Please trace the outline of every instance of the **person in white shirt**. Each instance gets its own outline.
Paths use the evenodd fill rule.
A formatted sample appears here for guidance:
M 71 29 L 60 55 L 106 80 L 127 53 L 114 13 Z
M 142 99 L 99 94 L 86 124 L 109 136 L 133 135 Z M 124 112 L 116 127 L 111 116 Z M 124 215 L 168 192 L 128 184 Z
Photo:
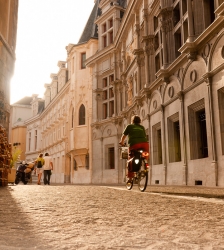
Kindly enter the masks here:
M 44 160 L 44 167 L 43 165 L 44 173 L 44 182 L 45 186 L 46 184 L 50 185 L 51 170 L 53 170 L 53 164 L 51 156 L 50 157 L 48 153 L 45 153 Z

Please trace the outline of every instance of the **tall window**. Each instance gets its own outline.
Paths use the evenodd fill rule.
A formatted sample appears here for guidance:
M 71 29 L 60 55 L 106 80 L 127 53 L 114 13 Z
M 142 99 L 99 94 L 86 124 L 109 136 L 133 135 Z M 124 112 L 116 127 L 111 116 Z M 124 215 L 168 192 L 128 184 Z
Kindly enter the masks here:
M 86 59 L 86 53 L 81 53 L 81 69 L 85 69 L 86 67 L 85 63 Z
M 154 22 L 154 36 L 155 34 L 154 42 L 155 58 L 155 72 L 159 71 L 162 66 L 162 35 L 160 31 L 160 29 L 158 23 L 158 18 L 156 17 L 155 16 L 153 20 Z
M 101 48 L 104 48 L 108 46 L 113 43 L 113 18 L 111 18 L 106 21 L 106 22 L 102 24 L 101 29 Z
M 80 106 L 79 113 L 79 125 L 85 125 L 85 106 L 83 104 Z
M 35 150 L 37 150 L 37 130 L 35 130 Z
M 114 79 L 114 77 L 115 76 L 111 75 L 110 76 L 103 78 L 102 82 L 103 94 L 103 119 L 107 119 L 108 117 L 112 117 L 114 113 L 114 94 L 113 89 L 111 83 Z
M 110 169 L 114 169 L 115 168 L 115 164 L 114 157 L 115 159 L 114 147 L 110 147 L 109 149 L 108 147 L 108 158 L 109 156 L 108 161 L 108 168 Z
M 158 123 L 152 127 L 153 139 L 153 162 L 155 165 L 160 164 L 162 164 L 163 159 L 162 158 L 162 145 L 161 128 L 161 123 Z
M 191 159 L 195 159 L 204 158 L 208 157 L 208 147 L 207 138 L 206 117 L 204 101 L 204 98 L 188 107 L 189 130 L 190 150 L 190 155 Z
M 167 119 L 168 129 L 168 140 L 169 158 L 169 162 L 176 162 L 181 161 L 181 151 L 180 134 L 179 117 L 179 113 L 176 113 Z

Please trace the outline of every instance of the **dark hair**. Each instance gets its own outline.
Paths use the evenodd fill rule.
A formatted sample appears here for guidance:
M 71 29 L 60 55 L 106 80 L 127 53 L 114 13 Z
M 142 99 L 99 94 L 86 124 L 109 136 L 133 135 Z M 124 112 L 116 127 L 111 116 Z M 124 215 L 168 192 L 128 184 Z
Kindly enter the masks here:
M 134 115 L 133 117 L 132 115 L 131 122 L 135 124 L 140 124 L 141 123 L 141 119 L 138 115 Z
M 39 157 L 43 157 L 43 154 L 41 153 L 40 152 Z
M 45 153 L 45 156 L 49 156 L 49 154 L 47 153 Z

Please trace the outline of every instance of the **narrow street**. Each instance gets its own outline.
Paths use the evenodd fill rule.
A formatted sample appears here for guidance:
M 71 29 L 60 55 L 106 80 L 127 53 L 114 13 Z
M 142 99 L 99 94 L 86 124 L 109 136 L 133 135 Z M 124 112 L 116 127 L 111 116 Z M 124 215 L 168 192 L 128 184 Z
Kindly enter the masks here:
M 114 249 L 125 250 L 130 249 L 137 250 L 141 249 L 170 250 L 209 249 L 219 250 L 224 249 L 224 189 L 217 188 L 171 187 L 148 187 L 146 192 L 142 193 L 135 187 L 130 191 L 126 190 L 124 186 L 53 185 L 49 186 L 30 184 L 26 185 L 20 184 L 16 186 L 10 185 L 4 188 L 0 188 L 0 246 L 0 250 L 37 249 L 66 249 L 95 250 Z

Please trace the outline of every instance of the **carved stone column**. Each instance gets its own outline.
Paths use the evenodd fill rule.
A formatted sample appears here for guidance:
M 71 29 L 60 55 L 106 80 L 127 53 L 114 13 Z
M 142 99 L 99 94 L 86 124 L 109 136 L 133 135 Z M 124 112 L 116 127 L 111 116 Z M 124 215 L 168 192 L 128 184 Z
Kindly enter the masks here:
M 172 30 L 173 25 L 172 22 L 172 8 L 165 8 L 160 11 L 161 20 L 160 18 L 161 24 L 162 33 L 163 49 L 163 58 L 164 68 L 167 68 L 169 62 L 168 59 L 168 52 L 167 43 L 168 45 L 167 33 Z
M 123 95 L 122 100 L 123 102 L 122 107 L 123 105 L 123 110 L 124 110 L 127 104 L 127 96 L 126 98 L 127 87 L 126 80 L 123 80 L 122 84 L 123 86 L 123 92 L 122 90 Z
M 122 64 L 123 68 L 122 66 L 122 72 L 125 72 L 126 70 L 127 65 L 126 62 L 126 51 L 125 44 L 123 41 L 122 46 L 122 50 L 121 54 Z
M 149 58 L 152 54 L 153 56 L 154 50 L 154 35 L 150 35 L 148 36 L 144 36 L 143 39 L 144 44 L 145 42 L 144 49 L 145 66 L 145 72 L 146 86 L 144 87 L 148 87 L 148 86 L 150 82 L 150 72 L 149 67 L 150 65 Z
M 163 165 L 163 174 L 164 178 L 163 182 L 165 186 L 166 185 L 167 177 L 167 167 L 166 150 L 166 141 L 165 124 L 165 110 L 164 110 L 165 108 L 162 104 L 161 107 L 161 112 L 162 120 L 161 118 L 162 134 L 162 149 Z
M 187 0 L 187 4 L 188 16 L 188 32 L 189 42 L 193 42 L 194 40 L 194 30 L 193 17 L 192 4 L 192 0 Z
M 116 80 L 116 81 L 111 82 L 112 87 L 113 85 L 114 99 L 114 113 L 116 117 L 118 114 L 118 110 L 120 110 L 119 107 L 120 102 L 119 89 L 120 80 Z
M 214 109 L 213 105 L 212 86 L 212 77 L 209 76 L 209 74 L 207 74 L 203 76 L 207 84 L 208 90 L 209 109 L 208 116 L 210 123 L 211 144 L 212 152 L 211 151 L 212 156 L 212 160 L 211 167 L 213 170 L 213 171 L 215 178 L 214 182 L 215 186 L 218 186 L 218 172 L 217 155 L 215 141 L 215 135 L 214 116 Z
M 97 120 L 101 120 L 102 118 L 102 94 L 103 90 L 98 88 L 99 89 L 93 90 L 93 93 L 95 93 L 96 105 L 97 106 L 96 109 L 96 118 Z
M 188 169 L 187 160 L 186 143 L 186 133 L 185 122 L 184 105 L 184 96 L 182 92 L 180 91 L 178 94 L 181 106 L 181 115 L 180 113 L 181 120 L 182 136 L 182 143 L 183 161 L 183 185 L 187 185 L 188 181 Z

